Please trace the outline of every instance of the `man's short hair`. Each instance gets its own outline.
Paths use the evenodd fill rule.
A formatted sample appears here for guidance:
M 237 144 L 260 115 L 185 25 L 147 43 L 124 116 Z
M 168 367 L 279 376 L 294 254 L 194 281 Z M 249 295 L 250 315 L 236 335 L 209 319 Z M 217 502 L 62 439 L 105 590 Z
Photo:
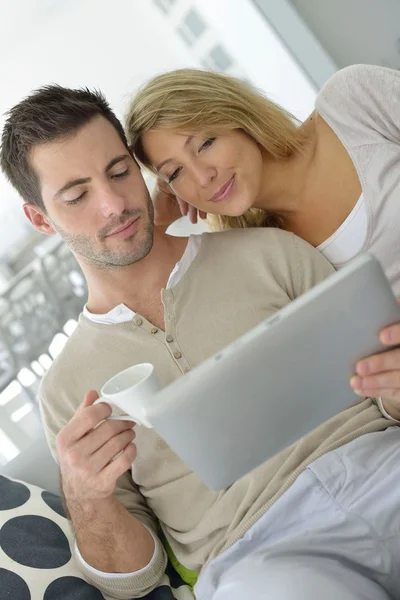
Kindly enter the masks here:
M 78 89 L 71 89 L 56 85 L 48 85 L 37 90 L 8 111 L 5 125 L 2 133 L 0 153 L 0 166 L 9 181 L 26 202 L 34 204 L 45 212 L 45 208 L 41 194 L 39 180 L 30 163 L 29 158 L 30 152 L 35 146 L 64 138 L 74 133 L 97 116 L 102 116 L 111 123 L 119 135 L 126 148 L 129 149 L 127 139 L 122 125 L 110 107 L 104 96 L 98 91 L 92 91 L 86 88 Z

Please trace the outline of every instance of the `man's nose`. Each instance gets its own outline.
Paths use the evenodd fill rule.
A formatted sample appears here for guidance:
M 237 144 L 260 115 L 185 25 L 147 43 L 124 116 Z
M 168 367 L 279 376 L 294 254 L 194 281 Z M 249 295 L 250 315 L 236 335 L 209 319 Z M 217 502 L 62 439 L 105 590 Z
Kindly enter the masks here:
M 104 217 L 108 218 L 113 215 L 117 214 L 121 214 L 126 207 L 125 204 L 125 200 L 122 195 L 118 194 L 110 185 L 104 185 L 99 193 L 100 197 L 100 201 L 99 203 L 101 212 Z

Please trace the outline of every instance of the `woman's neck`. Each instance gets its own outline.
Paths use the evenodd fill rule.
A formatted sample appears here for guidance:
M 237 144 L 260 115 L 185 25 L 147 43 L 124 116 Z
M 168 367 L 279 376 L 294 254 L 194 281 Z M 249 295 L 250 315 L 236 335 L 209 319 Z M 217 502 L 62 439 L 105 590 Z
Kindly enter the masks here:
M 285 218 L 292 218 L 304 209 L 304 205 L 307 195 L 308 181 L 311 176 L 316 143 L 315 128 L 315 120 L 312 114 L 302 126 L 306 135 L 303 149 L 287 157 L 274 159 L 265 154 L 263 162 L 263 172 L 259 195 L 254 202 L 253 207 L 262 209 L 269 213 L 274 213 Z

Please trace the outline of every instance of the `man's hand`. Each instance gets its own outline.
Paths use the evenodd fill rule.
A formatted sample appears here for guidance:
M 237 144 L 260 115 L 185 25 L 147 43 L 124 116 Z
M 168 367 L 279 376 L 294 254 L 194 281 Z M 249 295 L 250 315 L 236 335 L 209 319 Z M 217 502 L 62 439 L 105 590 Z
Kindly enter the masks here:
M 111 496 L 114 491 L 118 477 L 128 470 L 136 457 L 136 447 L 132 443 L 135 437 L 132 421 L 105 420 L 111 413 L 110 407 L 106 404 L 91 405 L 99 397 L 96 392 L 90 391 L 86 395 L 83 403 L 67 426 L 59 434 L 56 441 L 56 447 L 61 471 L 63 490 L 68 507 L 76 501 L 82 506 L 91 504 Z
M 155 544 L 152 536 L 143 524 L 126 510 L 114 495 L 117 479 L 127 471 L 136 457 L 136 448 L 133 442 L 135 435 L 133 430 L 134 422 L 118 420 L 105 420 L 111 413 L 111 407 L 102 403 L 92 406 L 98 395 L 95 391 L 89 391 L 86 395 L 83 403 L 69 423 L 59 434 L 56 441 L 56 447 L 60 466 L 63 491 L 81 555 L 92 566 L 106 573 L 130 573 L 141 569 L 149 563 L 154 553 Z
M 358 395 L 365 397 L 382 397 L 384 408 L 393 418 L 400 420 L 400 348 L 385 351 L 384 353 L 374 355 L 360 361 L 356 366 L 356 374 L 350 381 L 351 386 Z M 389 327 L 381 331 L 379 337 L 381 342 L 389 347 L 400 345 L 400 323 Z

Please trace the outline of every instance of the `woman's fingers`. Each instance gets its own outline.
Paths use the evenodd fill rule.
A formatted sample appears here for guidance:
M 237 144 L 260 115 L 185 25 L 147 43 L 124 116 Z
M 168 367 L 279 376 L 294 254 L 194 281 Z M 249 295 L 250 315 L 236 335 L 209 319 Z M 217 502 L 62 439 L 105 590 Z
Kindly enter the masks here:
M 198 219 L 198 211 L 194 206 L 190 205 L 189 205 L 189 219 L 192 224 L 196 224 Z
M 176 195 L 176 199 L 179 205 L 182 216 L 186 216 L 188 213 L 189 207 L 188 203 L 183 200 L 177 196 Z

